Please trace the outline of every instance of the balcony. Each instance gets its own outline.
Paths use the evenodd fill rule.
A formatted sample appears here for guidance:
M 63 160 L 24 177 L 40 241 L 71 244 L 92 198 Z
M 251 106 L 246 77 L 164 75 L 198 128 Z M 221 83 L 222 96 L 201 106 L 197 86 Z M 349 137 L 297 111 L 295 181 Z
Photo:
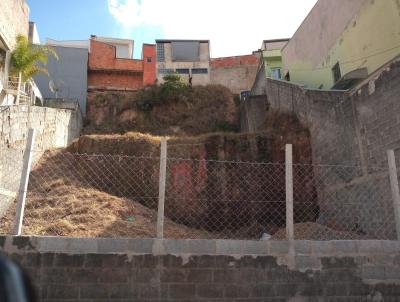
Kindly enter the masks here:
M 0 97 L 0 105 L 34 105 L 37 97 L 41 100 L 41 95 L 35 83 L 31 80 L 23 82 L 19 85 L 17 77 L 9 77 L 8 81 L 3 84 L 3 91 L 5 92 L 5 96 L 1 99 Z

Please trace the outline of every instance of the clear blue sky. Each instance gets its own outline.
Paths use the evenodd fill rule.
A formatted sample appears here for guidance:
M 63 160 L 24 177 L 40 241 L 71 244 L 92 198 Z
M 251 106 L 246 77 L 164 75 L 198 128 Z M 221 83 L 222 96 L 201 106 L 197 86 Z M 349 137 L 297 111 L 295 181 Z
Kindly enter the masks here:
M 211 41 L 211 55 L 214 57 L 249 54 L 260 47 L 263 39 L 290 38 L 313 6 L 317 0 L 27 0 L 31 10 L 30 19 L 37 23 L 40 38 L 44 43 L 47 37 L 60 40 L 88 39 L 91 34 L 136 40 L 134 58 L 139 58 L 141 54 L 142 42 L 153 43 L 155 39 L 167 38 L 172 39 L 207 39 Z
M 57 40 L 82 40 L 87 39 L 93 34 L 100 36 L 106 36 L 120 38 L 126 38 L 135 40 L 135 50 L 134 56 L 138 59 L 141 55 L 141 47 L 142 43 L 154 43 L 154 38 L 163 38 L 163 33 L 160 26 L 150 26 L 131 28 L 127 31 L 125 27 L 119 24 L 109 12 L 107 0 L 26 0 L 30 8 L 30 20 L 36 22 L 40 38 L 42 43 L 46 42 L 46 38 L 51 38 Z

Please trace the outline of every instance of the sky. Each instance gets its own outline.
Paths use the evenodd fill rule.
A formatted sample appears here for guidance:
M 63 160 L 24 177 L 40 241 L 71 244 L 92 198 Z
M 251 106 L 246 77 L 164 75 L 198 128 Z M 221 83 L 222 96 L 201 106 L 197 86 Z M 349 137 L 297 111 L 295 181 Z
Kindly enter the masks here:
M 249 54 L 260 48 L 263 39 L 290 38 L 318 0 L 26 0 L 30 8 L 30 20 L 36 22 L 42 44 L 49 38 L 60 40 L 79 40 L 87 39 L 92 35 L 131 39 L 135 41 L 134 58 L 140 58 L 141 54 L 142 43 L 154 43 L 154 39 L 206 39 L 210 40 L 211 57 L 218 57 Z

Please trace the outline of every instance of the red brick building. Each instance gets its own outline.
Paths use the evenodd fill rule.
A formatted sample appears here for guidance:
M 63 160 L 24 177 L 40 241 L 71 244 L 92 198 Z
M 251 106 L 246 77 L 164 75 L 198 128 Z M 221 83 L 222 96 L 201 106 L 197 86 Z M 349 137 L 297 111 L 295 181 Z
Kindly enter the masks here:
M 88 90 L 137 90 L 147 85 L 153 84 L 156 80 L 156 52 L 155 45 L 144 44 L 142 54 L 143 60 L 132 59 L 133 41 L 119 39 L 99 38 L 92 36 L 90 40 L 90 47 L 88 65 Z
M 259 53 L 255 53 L 251 55 L 234 56 L 230 57 L 212 58 L 210 62 L 210 68 L 211 84 L 220 84 L 229 88 L 233 94 L 239 94 L 245 91 L 249 91 L 253 85 L 256 75 L 259 62 Z

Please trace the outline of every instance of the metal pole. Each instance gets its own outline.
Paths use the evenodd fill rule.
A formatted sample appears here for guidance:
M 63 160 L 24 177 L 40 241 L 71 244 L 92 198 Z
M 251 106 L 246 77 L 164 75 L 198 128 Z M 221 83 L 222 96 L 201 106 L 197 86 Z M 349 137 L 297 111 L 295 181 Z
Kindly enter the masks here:
M 161 151 L 160 162 L 159 185 L 159 194 L 158 205 L 157 228 L 157 238 L 159 239 L 163 239 L 164 235 L 164 216 L 165 198 L 166 176 L 167 149 L 167 142 L 166 138 L 162 138 L 161 141 Z
M 27 189 L 29 180 L 29 176 L 31 167 L 32 155 L 32 148 L 34 143 L 35 133 L 35 129 L 29 128 L 28 135 L 26 147 L 23 158 L 23 162 L 22 173 L 19 188 L 17 199 L 17 204 L 15 221 L 14 226 L 13 235 L 21 236 L 23 219 L 26 199 Z
M 394 211 L 396 228 L 397 239 L 400 240 L 400 200 L 399 187 L 397 171 L 396 166 L 395 155 L 393 150 L 388 150 L 387 153 L 388 159 L 389 173 L 391 189 L 393 202 Z
M 292 148 L 292 144 L 287 144 L 285 148 L 285 163 L 286 195 L 286 231 L 288 240 L 294 240 L 294 226 L 293 203 L 293 167 Z

